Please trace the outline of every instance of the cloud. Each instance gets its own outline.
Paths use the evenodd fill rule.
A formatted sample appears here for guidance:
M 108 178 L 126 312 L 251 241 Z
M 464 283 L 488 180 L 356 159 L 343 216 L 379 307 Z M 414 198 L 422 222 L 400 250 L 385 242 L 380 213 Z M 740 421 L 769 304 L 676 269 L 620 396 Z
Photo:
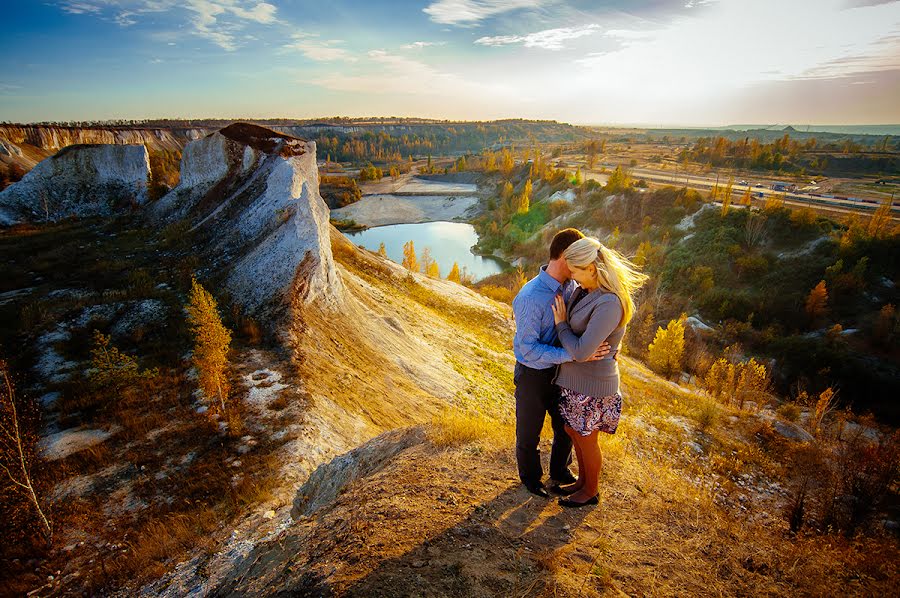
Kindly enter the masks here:
M 447 42 L 437 42 L 421 41 L 418 41 L 403 45 L 400 48 L 410 50 L 417 49 L 421 49 L 425 47 L 439 46 L 443 46 Z
M 422 9 L 435 23 L 455 25 L 474 25 L 487 18 L 510 11 L 523 8 L 536 8 L 546 3 L 548 0 L 439 0 Z
M 545 30 L 520 36 L 516 35 L 484 37 L 478 39 L 473 43 L 488 46 L 499 46 L 515 44 L 522 44 L 526 47 L 542 48 L 548 50 L 562 50 L 564 41 L 582 37 L 596 33 L 600 27 L 596 24 L 590 24 L 585 26 L 551 29 Z
M 318 40 L 315 35 L 304 33 L 296 33 L 292 35 L 293 42 L 284 46 L 284 48 L 301 52 L 305 56 L 313 60 L 322 62 L 341 61 L 355 62 L 357 58 L 344 48 L 336 47 L 335 46 L 344 42 L 341 40 Z
M 238 49 L 237 33 L 249 24 L 271 25 L 278 23 L 276 6 L 268 2 L 257 0 L 95 0 L 91 2 L 68 0 L 59 4 L 62 10 L 70 14 L 92 14 L 104 19 L 112 21 L 122 27 L 129 27 L 138 23 L 140 18 L 152 13 L 163 13 L 173 11 L 186 11 L 192 28 L 191 33 L 199 37 L 206 39 L 228 51 L 232 51 Z
M 87 2 L 68 1 L 63 3 L 59 6 L 63 11 L 69 14 L 96 14 L 101 11 L 101 7 Z

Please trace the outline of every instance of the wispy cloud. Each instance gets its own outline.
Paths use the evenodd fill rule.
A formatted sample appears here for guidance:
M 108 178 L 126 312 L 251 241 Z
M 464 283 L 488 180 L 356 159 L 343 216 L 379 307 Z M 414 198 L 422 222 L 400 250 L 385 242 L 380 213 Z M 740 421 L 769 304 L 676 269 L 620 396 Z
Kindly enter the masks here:
M 316 35 L 305 33 L 296 33 L 292 35 L 293 42 L 284 46 L 286 49 L 299 51 L 305 56 L 313 60 L 322 62 L 339 61 L 355 62 L 357 58 L 345 48 L 337 47 L 336 46 L 343 43 L 343 40 L 319 40 Z
M 73 1 L 67 1 L 60 4 L 60 8 L 65 12 L 69 14 L 96 14 L 101 11 L 101 7 L 92 3 Z
M 437 46 L 441 46 L 445 45 L 445 42 L 416 41 L 409 44 L 402 45 L 401 47 L 402 49 L 413 50 L 421 49 L 427 47 Z
M 488 46 L 499 46 L 515 44 L 521 44 L 525 47 L 541 48 L 548 50 L 562 50 L 565 41 L 582 37 L 596 33 L 601 27 L 596 24 L 583 25 L 585 26 L 550 29 L 523 35 L 515 35 L 482 37 L 476 40 L 476 44 Z
M 141 18 L 153 13 L 162 13 L 182 10 L 187 12 L 192 34 L 208 40 L 226 50 L 231 51 L 236 50 L 239 46 L 237 34 L 248 24 L 272 25 L 278 23 L 276 6 L 268 2 L 257 0 L 94 0 L 89 2 L 80 0 L 66 0 L 58 4 L 63 11 L 70 14 L 91 14 L 113 22 L 123 27 L 129 27 L 138 23 Z
M 535 8 L 547 3 L 547 0 L 437 0 L 422 10 L 436 23 L 454 25 L 474 25 L 485 19 L 513 10 L 525 8 Z

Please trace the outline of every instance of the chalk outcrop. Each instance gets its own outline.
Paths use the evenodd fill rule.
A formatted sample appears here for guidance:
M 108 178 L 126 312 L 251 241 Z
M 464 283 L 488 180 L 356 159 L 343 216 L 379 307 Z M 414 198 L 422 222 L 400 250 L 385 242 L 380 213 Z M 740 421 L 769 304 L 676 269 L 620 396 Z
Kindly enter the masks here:
M 68 217 L 106 216 L 124 208 L 145 203 L 147 199 L 147 185 L 150 169 L 147 149 L 142 145 L 73 145 L 40 162 L 20 181 L 0 192 L 0 225 L 9 225 L 27 221 L 53 221 Z
M 327 307 L 335 307 L 342 302 L 342 287 L 334 266 L 329 237 L 329 211 L 319 192 L 315 143 L 284 135 L 259 126 L 237 123 L 187 145 L 182 157 L 180 184 L 152 207 L 152 216 L 161 221 L 187 220 L 195 236 L 205 239 L 206 252 L 213 263 L 226 271 L 225 285 L 232 295 L 249 313 L 265 317 L 264 321 L 286 308 L 315 301 Z

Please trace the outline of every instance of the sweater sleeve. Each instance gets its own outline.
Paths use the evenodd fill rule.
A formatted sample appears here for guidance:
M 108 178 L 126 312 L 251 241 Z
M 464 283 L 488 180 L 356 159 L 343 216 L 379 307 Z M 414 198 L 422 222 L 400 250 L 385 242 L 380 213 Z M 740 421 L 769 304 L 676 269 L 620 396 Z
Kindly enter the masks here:
M 575 361 L 584 361 L 591 357 L 599 347 L 619 325 L 623 312 L 619 298 L 612 295 L 610 299 L 599 303 L 592 311 L 585 331 L 580 337 L 573 332 L 567 321 L 556 325 L 558 336 L 562 345 Z

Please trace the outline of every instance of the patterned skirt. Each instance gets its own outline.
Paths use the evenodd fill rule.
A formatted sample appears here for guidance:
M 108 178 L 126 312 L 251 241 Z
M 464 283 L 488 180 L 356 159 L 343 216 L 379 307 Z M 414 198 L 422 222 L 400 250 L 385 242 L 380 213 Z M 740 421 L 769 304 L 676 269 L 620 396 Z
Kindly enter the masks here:
M 619 422 L 622 406 L 622 397 L 618 392 L 612 395 L 603 397 L 591 397 L 560 386 L 561 395 L 560 408 L 561 414 L 566 423 L 580 435 L 587 436 L 597 430 L 611 434 L 615 433 Z

